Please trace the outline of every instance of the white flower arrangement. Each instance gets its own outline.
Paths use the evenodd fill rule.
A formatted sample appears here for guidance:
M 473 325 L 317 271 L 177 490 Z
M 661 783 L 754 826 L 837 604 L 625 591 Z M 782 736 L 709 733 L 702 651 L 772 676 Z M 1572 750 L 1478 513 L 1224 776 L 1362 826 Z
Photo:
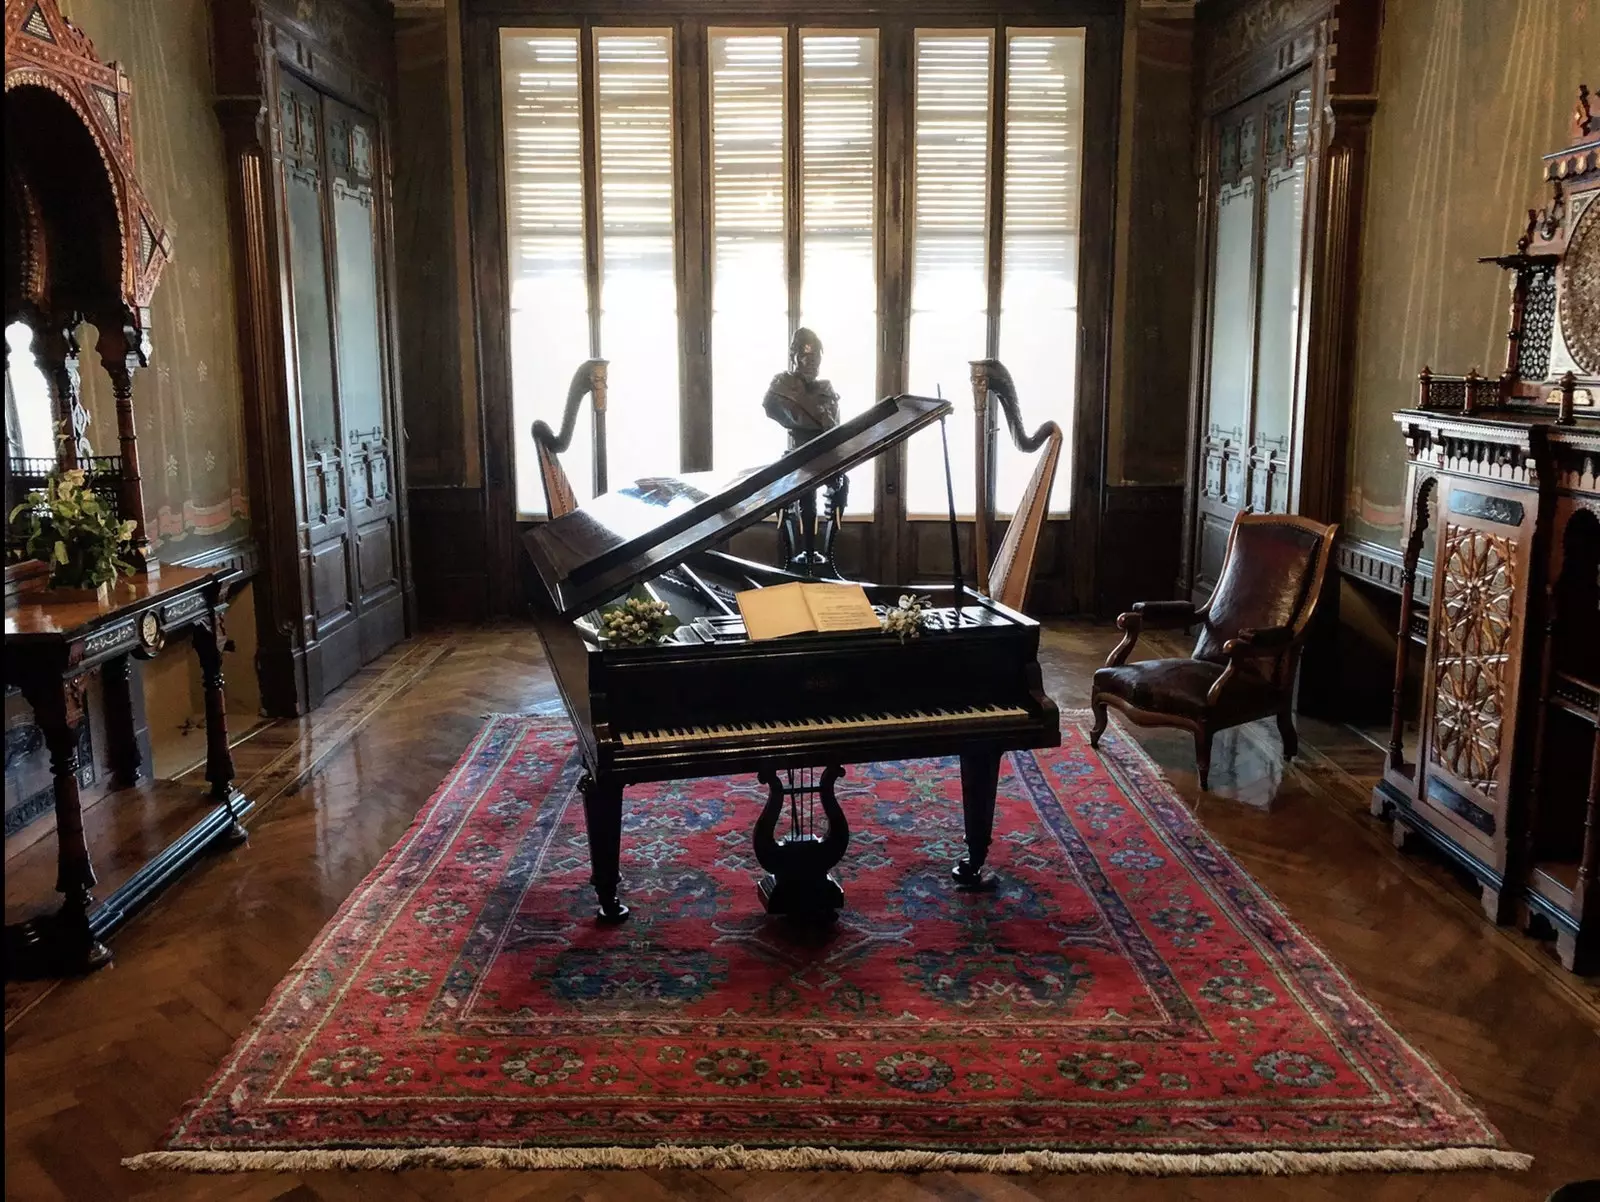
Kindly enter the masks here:
M 930 598 L 906 594 L 900 596 L 898 606 L 888 609 L 883 619 L 883 627 L 885 632 L 897 635 L 901 642 L 919 636 L 922 630 L 924 610 L 931 606 Z
M 656 644 L 677 625 L 666 603 L 641 596 L 630 596 L 620 605 L 604 610 L 601 614 L 601 635 L 605 642 L 619 646 L 650 646 Z

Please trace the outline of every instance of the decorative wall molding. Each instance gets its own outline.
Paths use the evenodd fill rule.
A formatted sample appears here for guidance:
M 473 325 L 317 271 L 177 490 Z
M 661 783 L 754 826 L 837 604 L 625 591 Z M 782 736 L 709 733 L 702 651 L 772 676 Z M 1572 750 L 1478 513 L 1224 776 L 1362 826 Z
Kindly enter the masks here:
M 1402 590 L 1403 554 L 1400 550 L 1366 540 L 1344 536 L 1339 541 L 1337 555 L 1338 568 L 1343 575 L 1396 594 Z M 1418 562 L 1415 594 L 1419 602 L 1425 602 L 1430 595 L 1434 569 L 1431 561 L 1423 559 Z

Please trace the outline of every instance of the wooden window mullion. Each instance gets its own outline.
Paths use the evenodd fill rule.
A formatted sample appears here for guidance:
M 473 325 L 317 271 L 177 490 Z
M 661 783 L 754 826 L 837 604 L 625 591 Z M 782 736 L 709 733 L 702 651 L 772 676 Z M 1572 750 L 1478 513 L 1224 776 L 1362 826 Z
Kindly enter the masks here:
M 997 359 L 999 353 L 1000 317 L 1003 281 L 1004 183 L 1007 49 L 1005 28 L 1001 23 L 995 26 L 990 75 L 990 132 L 987 171 L 987 202 L 985 249 L 987 276 L 987 317 L 986 356 Z
M 784 66 L 785 251 L 788 296 L 788 323 L 791 340 L 800 323 L 802 284 L 802 245 L 803 225 L 801 107 L 801 51 L 798 25 L 791 24 L 786 28 Z
M 581 115 L 584 260 L 589 330 L 589 357 L 601 357 L 601 272 L 598 95 L 596 53 L 593 24 L 585 20 L 579 32 L 580 111 Z

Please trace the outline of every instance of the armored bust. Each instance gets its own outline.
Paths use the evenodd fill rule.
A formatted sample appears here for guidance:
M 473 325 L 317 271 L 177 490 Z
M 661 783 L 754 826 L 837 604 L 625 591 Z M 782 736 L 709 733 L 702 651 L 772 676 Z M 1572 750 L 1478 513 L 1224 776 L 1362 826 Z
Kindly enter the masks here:
M 796 331 L 789 348 L 789 369 L 773 377 L 763 401 L 764 412 L 789 432 L 788 449 L 792 450 L 839 423 L 838 396 L 829 381 L 818 379 L 823 348 L 820 340 L 812 330 L 802 328 Z

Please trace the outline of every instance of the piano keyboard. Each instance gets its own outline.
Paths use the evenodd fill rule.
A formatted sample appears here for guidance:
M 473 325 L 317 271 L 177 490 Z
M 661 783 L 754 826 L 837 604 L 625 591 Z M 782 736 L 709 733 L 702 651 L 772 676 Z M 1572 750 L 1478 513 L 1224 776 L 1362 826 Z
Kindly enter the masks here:
M 1010 721 L 1028 718 L 1028 711 L 1018 707 L 997 705 L 980 705 L 968 707 L 932 708 L 922 710 L 888 711 L 855 715 L 782 720 L 620 732 L 621 746 L 635 748 L 661 744 L 731 742 L 764 736 L 821 735 L 937 728 L 941 726 Z

